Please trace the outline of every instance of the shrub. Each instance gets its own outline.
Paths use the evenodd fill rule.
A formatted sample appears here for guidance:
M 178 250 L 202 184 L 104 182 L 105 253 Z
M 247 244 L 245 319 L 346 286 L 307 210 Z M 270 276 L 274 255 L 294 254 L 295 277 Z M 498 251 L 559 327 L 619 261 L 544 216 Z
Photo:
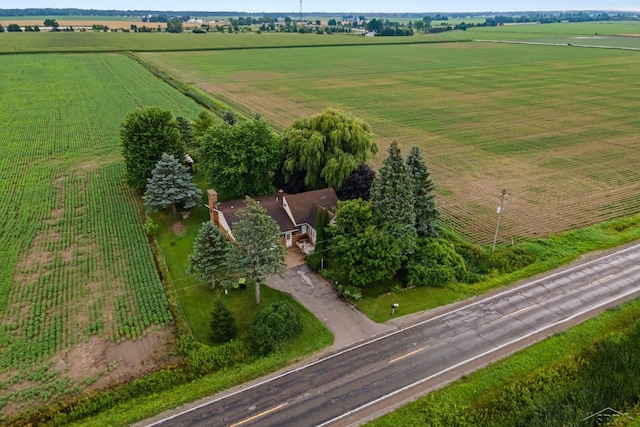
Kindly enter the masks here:
M 248 355 L 247 348 L 239 341 L 232 340 L 222 345 L 212 347 L 198 342 L 193 342 L 187 358 L 188 367 L 191 374 L 199 376 L 211 373 L 216 371 L 234 366 L 247 360 Z
M 250 329 L 250 335 L 262 354 L 268 354 L 280 348 L 280 347 L 294 338 L 302 331 L 302 321 L 299 311 L 288 303 L 284 301 L 278 301 L 267 306 L 258 312 L 253 318 Z
M 512 272 L 527 266 L 535 261 L 535 255 L 524 249 L 519 247 L 511 248 L 499 248 L 492 255 L 488 248 L 484 248 L 467 242 L 456 242 L 456 250 L 464 259 L 467 267 L 470 272 L 482 275 L 486 274 L 490 274 L 495 271 L 506 273 Z
M 312 270 L 316 271 L 316 272 L 321 270 L 323 254 L 315 253 L 313 253 L 306 256 L 306 262 Z
M 357 301 L 361 299 L 362 297 L 362 293 L 360 289 L 355 286 L 351 285 L 346 285 L 339 284 L 338 286 L 338 290 L 345 296 L 351 299 L 352 300 Z
M 408 282 L 408 286 L 442 286 L 448 283 L 466 279 L 468 275 L 463 257 L 457 253 L 453 244 L 443 239 L 435 239 L 428 238 L 419 240 L 414 256 L 407 262 Z

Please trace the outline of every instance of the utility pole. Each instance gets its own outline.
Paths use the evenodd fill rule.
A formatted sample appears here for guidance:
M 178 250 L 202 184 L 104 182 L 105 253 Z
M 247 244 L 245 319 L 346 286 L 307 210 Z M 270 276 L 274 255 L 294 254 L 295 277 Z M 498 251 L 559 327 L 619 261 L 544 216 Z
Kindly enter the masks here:
M 504 207 L 504 201 L 506 193 L 506 189 L 503 189 L 502 192 L 500 205 L 497 209 L 498 216 L 496 228 L 494 236 L 492 250 L 492 254 L 494 253 L 498 234 L 500 223 L 501 217 Z

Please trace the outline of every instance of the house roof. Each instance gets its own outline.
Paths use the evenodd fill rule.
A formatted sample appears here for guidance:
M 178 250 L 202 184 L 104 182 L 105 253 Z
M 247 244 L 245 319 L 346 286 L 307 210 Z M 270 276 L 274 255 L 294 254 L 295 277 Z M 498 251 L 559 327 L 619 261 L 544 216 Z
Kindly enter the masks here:
M 337 196 L 333 188 L 326 188 L 324 189 L 309 191 L 301 193 L 286 195 L 286 199 L 290 208 L 297 225 L 306 223 L 310 225 L 315 229 L 316 227 L 316 215 L 319 208 L 331 210 L 337 207 Z
M 283 208 L 281 199 L 284 193 L 279 194 L 252 197 L 257 203 L 265 209 L 267 213 L 278 225 L 281 232 L 295 230 L 295 226 Z M 217 205 L 216 209 L 224 214 L 226 220 L 230 227 L 233 228 L 233 224 L 239 220 L 237 216 L 238 211 L 246 208 L 246 199 L 237 199 L 229 201 L 222 202 Z
M 280 193 L 253 197 L 266 211 L 269 216 L 276 221 L 282 233 L 295 230 L 297 225 L 307 223 L 316 229 L 316 216 L 318 208 L 325 208 L 331 210 L 337 206 L 337 196 L 332 187 L 326 189 L 316 190 L 294 194 Z M 216 205 L 216 209 L 223 214 L 229 226 L 233 229 L 233 224 L 238 221 L 237 212 L 242 209 L 246 208 L 246 199 L 236 199 L 231 201 L 221 202 Z M 285 198 L 293 216 L 294 222 L 287 213 L 283 206 L 283 198 Z

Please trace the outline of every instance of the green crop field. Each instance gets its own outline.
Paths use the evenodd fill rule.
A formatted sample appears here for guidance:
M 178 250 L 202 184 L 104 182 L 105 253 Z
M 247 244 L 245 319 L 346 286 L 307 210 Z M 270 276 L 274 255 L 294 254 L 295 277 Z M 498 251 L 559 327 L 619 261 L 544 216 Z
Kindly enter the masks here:
M 422 35 L 411 38 L 399 37 L 388 37 L 366 38 L 362 36 L 339 34 L 328 35 L 285 33 L 246 33 L 232 34 L 215 32 L 204 34 L 185 33 L 173 34 L 164 32 L 144 33 L 121 32 L 107 33 L 99 31 L 88 31 L 84 32 L 56 32 L 0 33 L 0 53 L 51 52 L 93 52 L 126 51 L 171 51 L 264 48 L 296 46 L 340 45 L 353 44 L 363 45 L 415 43 L 445 40 L 470 39 L 468 35 L 461 32 L 449 33 L 442 35 Z M 0 23 L 5 26 L 13 21 L 0 19 Z
M 285 128 L 295 119 L 316 114 L 329 105 L 341 108 L 367 120 L 372 126 L 382 149 L 375 162 L 379 163 L 389 142 L 397 139 L 406 154 L 411 145 L 422 147 L 437 187 L 437 201 L 443 213 L 444 224 L 473 241 L 487 243 L 493 239 L 501 190 L 507 189 L 506 206 L 500 228 L 500 241 L 507 242 L 582 227 L 612 218 L 632 215 L 640 211 L 640 153 L 637 149 L 640 120 L 637 114 L 639 52 L 617 50 L 475 42 L 471 43 L 325 47 L 297 49 L 141 54 L 144 58 L 164 68 L 179 79 L 199 86 L 249 115 L 260 113 L 278 128 Z
M 148 74 L 142 67 L 124 56 L 104 55 L 49 55 L 5 56 L 0 63 L 0 122 L 0 195 L 0 377 L 0 406 L 5 414 L 11 414 L 31 403 L 45 401 L 60 394 L 132 375 L 155 366 L 151 355 L 162 349 L 168 335 L 164 328 L 172 319 L 166 298 L 142 224 L 139 199 L 125 186 L 118 131 L 128 111 L 140 106 L 158 105 L 188 117 L 196 117 L 199 107 Z
M 577 23 L 569 23 L 510 25 L 495 27 L 472 28 L 466 31 L 468 37 L 478 40 L 489 40 L 519 42 L 541 43 L 561 45 L 573 44 L 575 46 L 593 46 L 619 48 L 634 49 L 640 50 L 640 22 L 613 22 Z

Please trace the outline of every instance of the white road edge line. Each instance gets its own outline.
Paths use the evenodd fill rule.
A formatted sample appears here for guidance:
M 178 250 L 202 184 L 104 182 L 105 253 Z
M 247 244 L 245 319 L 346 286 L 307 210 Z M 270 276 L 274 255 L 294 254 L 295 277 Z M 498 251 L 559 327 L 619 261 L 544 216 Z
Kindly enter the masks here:
M 377 399 L 345 413 L 339 416 L 316 426 L 317 427 L 323 427 L 379 402 L 423 383 L 443 374 L 495 352 L 534 335 L 560 325 L 589 312 L 638 292 L 637 288 L 615 297 L 595 306 L 577 313 L 565 319 L 561 320 L 523 336 L 501 345 L 493 349 L 473 357 L 420 380 L 392 392 Z
M 640 243 L 602 257 L 591 260 L 541 278 L 487 297 L 449 312 L 444 313 L 409 326 L 389 333 L 346 349 L 330 355 L 295 369 L 283 373 L 255 384 L 247 387 L 203 403 L 147 425 L 145 427 L 153 427 L 181 416 L 185 414 L 199 409 L 240 393 L 260 386 L 299 371 L 370 344 L 387 338 L 433 321 L 492 299 L 498 297 L 523 289 L 530 287 L 540 282 L 578 269 L 619 255 L 636 249 L 640 247 Z

